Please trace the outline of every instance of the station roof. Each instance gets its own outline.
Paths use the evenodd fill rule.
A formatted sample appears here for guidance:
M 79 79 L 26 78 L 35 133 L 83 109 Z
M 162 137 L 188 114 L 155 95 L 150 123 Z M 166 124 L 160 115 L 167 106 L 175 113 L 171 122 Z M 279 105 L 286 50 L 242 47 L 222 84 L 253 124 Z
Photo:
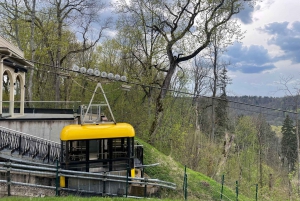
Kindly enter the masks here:
M 24 59 L 24 55 L 23 51 L 19 49 L 19 48 L 15 46 L 4 38 L 0 36 L 0 54 L 2 54 L 8 56 L 9 60 L 8 62 L 14 61 L 11 63 L 15 63 L 15 65 L 19 65 L 19 68 L 21 65 L 24 69 L 23 70 L 28 67 L 33 67 L 34 65 L 30 62 L 29 62 Z

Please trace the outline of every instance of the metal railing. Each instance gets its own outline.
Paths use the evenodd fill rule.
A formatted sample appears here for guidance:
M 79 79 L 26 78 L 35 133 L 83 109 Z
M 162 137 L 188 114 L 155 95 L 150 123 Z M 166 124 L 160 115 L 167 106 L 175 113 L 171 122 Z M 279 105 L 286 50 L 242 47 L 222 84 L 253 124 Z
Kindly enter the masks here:
M 0 126 L 0 151 L 7 154 L 11 155 L 15 154 L 24 157 L 22 158 L 34 159 L 44 163 L 50 163 L 60 159 L 61 149 L 60 144 L 56 142 L 48 140 L 31 135 L 4 127 Z
M 24 105 L 25 109 L 28 108 L 37 108 L 60 109 L 78 109 L 78 107 L 82 104 L 81 101 L 24 101 Z M 1 101 L 3 105 L 3 109 L 8 109 L 9 105 L 10 105 L 11 101 Z M 14 103 L 15 108 L 20 106 L 21 101 L 13 101 Z
M 129 170 L 127 170 L 127 176 L 112 175 L 111 173 L 94 173 L 63 170 L 58 166 L 58 161 L 56 167 L 51 168 L 41 165 L 37 166 L 33 166 L 32 163 L 26 164 L 18 164 L 10 162 L 0 162 L 0 174 L 1 172 L 0 183 L 6 185 L 7 196 L 12 195 L 12 186 L 17 185 L 32 187 L 37 188 L 42 188 L 54 191 L 58 197 L 62 191 L 68 192 L 71 194 L 75 192 L 77 195 L 82 193 L 87 194 L 106 196 L 118 196 L 129 197 L 133 194 L 128 191 L 130 186 L 135 185 L 144 188 L 143 195 L 140 197 L 148 197 L 149 195 L 146 188 L 152 187 L 165 188 L 176 190 L 176 184 L 156 179 L 139 178 L 137 177 L 133 178 L 128 176 Z M 39 177 L 48 177 L 55 181 L 51 183 L 55 185 L 45 185 L 37 183 L 33 183 L 14 181 L 12 175 L 21 175 L 27 173 Z M 68 179 L 68 187 L 61 187 L 59 182 L 61 178 Z

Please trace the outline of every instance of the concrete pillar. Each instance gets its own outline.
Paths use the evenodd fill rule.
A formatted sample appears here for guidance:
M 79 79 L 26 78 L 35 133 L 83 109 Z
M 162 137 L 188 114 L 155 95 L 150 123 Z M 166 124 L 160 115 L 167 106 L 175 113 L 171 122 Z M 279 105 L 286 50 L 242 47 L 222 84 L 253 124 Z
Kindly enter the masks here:
M 4 58 L 1 58 L 0 63 L 0 77 L 1 75 L 0 84 L 0 90 L 1 88 L 0 93 L 0 117 L 2 117 L 2 109 L 3 93 L 3 67 L 4 69 L 3 62 Z
M 20 93 L 21 91 L 20 100 L 20 115 L 24 115 L 24 110 L 25 94 L 25 76 L 20 76 L 20 88 L 21 86 Z M 22 74 L 25 75 L 25 73 Z
M 1 118 L 3 114 L 2 110 L 3 102 L 2 103 L 3 99 L 3 76 L 4 66 L 3 62 L 5 58 L 6 59 L 8 57 L 3 57 L 1 58 L 0 59 L 0 118 Z
M 10 91 L 9 106 L 9 113 L 12 118 L 14 115 L 14 87 L 16 83 L 15 82 L 14 76 L 13 75 L 9 78 L 10 80 Z

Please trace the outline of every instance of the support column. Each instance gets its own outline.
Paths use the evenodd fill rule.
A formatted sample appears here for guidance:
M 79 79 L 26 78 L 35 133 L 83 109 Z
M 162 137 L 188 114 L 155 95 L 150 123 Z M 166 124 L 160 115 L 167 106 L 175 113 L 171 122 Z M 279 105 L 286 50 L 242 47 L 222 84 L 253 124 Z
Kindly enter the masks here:
M 20 97 L 20 115 L 24 115 L 24 110 L 25 94 L 25 76 L 21 76 L 20 83 L 20 89 L 21 87 L 20 92 L 21 92 Z M 23 74 L 25 74 L 24 72 Z
M 3 93 L 3 67 L 4 69 L 3 62 L 4 58 L 1 58 L 0 63 L 0 74 L 1 78 L 0 79 L 0 91 L 1 89 L 0 94 L 0 118 L 2 118 L 2 109 Z
M 6 57 L 2 57 L 0 61 L 0 74 L 1 78 L 0 79 L 0 91 L 1 89 L 0 94 L 0 118 L 2 118 L 3 114 L 2 110 L 3 102 L 2 103 L 3 99 L 3 75 L 4 65 L 3 63 L 4 59 L 8 58 Z
M 14 76 L 11 76 L 12 79 L 10 81 L 10 91 L 9 106 L 9 113 L 12 118 L 14 115 L 14 91 L 15 81 Z

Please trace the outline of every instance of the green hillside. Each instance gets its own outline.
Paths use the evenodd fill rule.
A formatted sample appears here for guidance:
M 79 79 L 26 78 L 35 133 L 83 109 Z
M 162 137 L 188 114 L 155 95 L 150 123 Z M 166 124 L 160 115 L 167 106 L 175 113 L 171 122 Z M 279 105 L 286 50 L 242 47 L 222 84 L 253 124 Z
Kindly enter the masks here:
M 149 164 L 160 163 L 160 166 L 148 167 L 145 172 L 152 178 L 156 178 L 176 183 L 177 187 L 176 191 L 169 190 L 165 192 L 162 192 L 160 196 L 163 198 L 170 198 L 183 199 L 183 185 L 184 169 L 184 165 L 180 164 L 175 161 L 170 157 L 163 154 L 153 147 L 143 141 L 139 140 L 139 141 L 144 147 L 144 163 Z M 203 174 L 199 173 L 187 168 L 188 182 L 188 199 L 191 200 L 220 200 L 221 184 Z M 223 196 L 223 200 L 236 200 L 236 195 L 235 190 L 230 189 L 224 186 Z M 239 195 L 239 200 L 253 200 L 246 197 L 242 195 Z

